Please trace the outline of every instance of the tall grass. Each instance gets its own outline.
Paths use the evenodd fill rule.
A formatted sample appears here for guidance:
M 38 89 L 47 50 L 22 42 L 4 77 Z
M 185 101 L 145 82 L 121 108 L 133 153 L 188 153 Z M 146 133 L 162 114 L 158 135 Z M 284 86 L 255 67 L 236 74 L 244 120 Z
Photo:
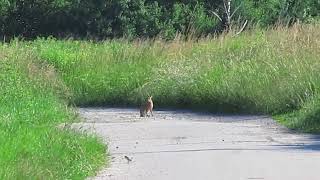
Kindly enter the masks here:
M 39 57 L 57 68 L 67 86 L 73 91 L 72 101 L 76 104 L 85 106 L 96 105 L 138 105 L 148 94 L 152 94 L 157 107 L 180 107 L 199 108 L 214 111 L 272 114 L 282 114 L 301 109 L 318 96 L 319 78 L 318 74 L 320 35 L 317 24 L 312 25 L 296 25 L 289 29 L 279 27 L 268 30 L 254 30 L 235 36 L 228 34 L 215 38 L 206 38 L 198 40 L 181 41 L 177 39 L 170 42 L 164 42 L 158 39 L 129 42 L 124 40 L 113 40 L 97 43 L 71 40 L 63 41 L 39 39 L 31 44 L 37 49 Z M 298 121 L 305 119 L 301 117 Z
M 73 110 L 67 106 L 66 100 L 68 99 L 67 89 L 60 80 L 53 67 L 44 63 L 40 64 L 30 47 L 25 45 L 21 46 L 18 41 L 9 45 L 5 44 L 0 44 L 0 140 L 1 144 L 0 149 L 0 179 L 84 179 L 86 176 L 94 174 L 98 167 L 102 165 L 105 161 L 105 148 L 96 138 L 91 136 L 78 134 L 72 131 L 57 128 L 58 124 L 65 122 L 70 122 L 76 120 L 76 116 Z
M 206 38 L 195 40 L 182 41 L 177 38 L 173 41 L 165 42 L 158 39 L 130 41 L 122 40 L 114 40 L 99 42 L 46 39 L 41 39 L 31 42 L 14 41 L 10 44 L 0 44 L 0 105 L 0 177 L 9 179 L 81 179 L 92 174 L 105 160 L 104 153 L 105 149 L 96 138 L 86 135 L 79 135 L 74 132 L 56 128 L 59 123 L 75 121 L 76 117 L 71 105 L 88 106 L 108 105 L 127 106 L 138 106 L 149 94 L 154 96 L 155 108 L 164 107 L 183 107 L 208 110 L 216 112 L 236 112 L 270 114 L 288 127 L 309 132 L 320 132 L 320 73 L 320 36 L 319 25 L 296 25 L 289 29 L 280 27 L 268 30 L 252 30 L 237 36 L 226 34 L 216 38 Z

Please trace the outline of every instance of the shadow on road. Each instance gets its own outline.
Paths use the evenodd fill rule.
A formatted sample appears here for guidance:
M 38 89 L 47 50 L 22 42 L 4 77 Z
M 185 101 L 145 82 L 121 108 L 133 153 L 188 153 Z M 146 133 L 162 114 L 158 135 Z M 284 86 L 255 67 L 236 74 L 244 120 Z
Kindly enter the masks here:
M 272 146 L 283 149 L 290 150 L 296 150 L 313 151 L 320 151 L 320 135 L 307 135 L 307 137 L 305 137 L 303 141 L 295 144 L 284 144 L 272 145 Z

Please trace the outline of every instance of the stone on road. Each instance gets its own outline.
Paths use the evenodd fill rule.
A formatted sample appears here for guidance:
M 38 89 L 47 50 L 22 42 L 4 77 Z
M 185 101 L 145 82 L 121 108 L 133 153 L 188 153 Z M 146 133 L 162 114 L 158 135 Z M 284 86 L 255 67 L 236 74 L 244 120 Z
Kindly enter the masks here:
M 251 180 L 320 180 L 320 136 L 292 133 L 269 118 L 264 116 L 228 116 L 200 113 L 195 113 L 188 111 L 156 111 L 154 117 L 140 119 L 138 109 L 122 109 L 110 108 L 106 109 L 92 108 L 79 108 L 80 115 L 84 118 L 84 122 L 72 124 L 73 128 L 95 133 L 107 143 L 110 155 L 110 165 L 98 172 L 97 176 L 89 179 L 124 180 Z

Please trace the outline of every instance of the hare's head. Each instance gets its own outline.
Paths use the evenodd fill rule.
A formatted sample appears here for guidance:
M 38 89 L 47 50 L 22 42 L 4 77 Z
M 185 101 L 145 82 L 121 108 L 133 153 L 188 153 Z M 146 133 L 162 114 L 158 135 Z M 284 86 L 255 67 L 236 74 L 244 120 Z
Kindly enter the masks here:
M 148 96 L 148 100 L 152 100 L 152 96 Z

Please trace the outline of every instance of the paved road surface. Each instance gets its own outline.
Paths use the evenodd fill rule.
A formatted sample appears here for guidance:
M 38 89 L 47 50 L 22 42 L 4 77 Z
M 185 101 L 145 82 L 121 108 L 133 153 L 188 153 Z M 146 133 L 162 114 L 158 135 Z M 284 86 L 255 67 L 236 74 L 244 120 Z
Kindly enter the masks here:
M 94 132 L 109 144 L 109 151 L 111 155 L 111 165 L 101 170 L 94 179 L 119 180 L 320 180 L 320 137 L 306 134 L 295 134 L 278 125 L 270 118 L 263 116 L 227 116 L 199 113 L 194 113 L 186 111 L 155 111 L 155 117 L 147 118 L 140 118 L 137 109 L 107 109 L 79 108 L 80 115 L 84 118 L 84 122 L 73 124 L 73 127 L 90 132 Z

